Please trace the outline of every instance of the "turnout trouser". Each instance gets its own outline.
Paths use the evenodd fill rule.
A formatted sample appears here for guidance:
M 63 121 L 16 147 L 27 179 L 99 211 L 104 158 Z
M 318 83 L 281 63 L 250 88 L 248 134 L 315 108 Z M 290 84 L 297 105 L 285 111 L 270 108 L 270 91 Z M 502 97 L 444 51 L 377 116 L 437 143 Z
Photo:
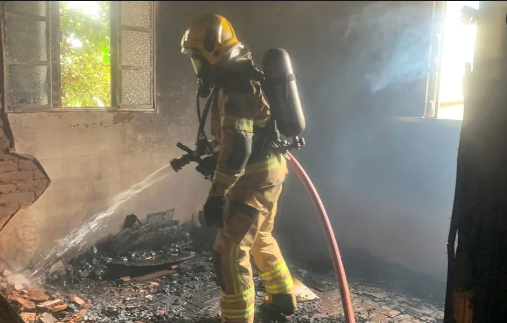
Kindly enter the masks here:
M 259 271 L 271 304 L 276 307 L 283 313 L 289 315 L 295 310 L 296 302 L 292 290 L 293 282 L 278 245 L 272 235 L 277 207 L 277 202 L 282 190 L 282 184 L 287 174 L 287 168 L 285 159 L 281 158 L 277 167 L 261 172 L 244 175 L 229 192 L 227 201 L 224 211 L 224 226 L 219 228 L 217 237 L 214 247 L 214 264 L 218 282 L 222 290 L 220 305 L 221 313 L 224 322 L 232 323 L 252 323 L 254 319 L 254 310 L 255 294 L 250 257 L 251 255 Z

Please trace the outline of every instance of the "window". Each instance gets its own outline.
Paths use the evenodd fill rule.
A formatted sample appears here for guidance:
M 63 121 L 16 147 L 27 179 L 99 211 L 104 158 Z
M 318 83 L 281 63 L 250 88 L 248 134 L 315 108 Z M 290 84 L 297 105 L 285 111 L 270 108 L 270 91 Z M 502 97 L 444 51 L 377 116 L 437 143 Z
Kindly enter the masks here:
M 462 21 L 461 9 L 465 6 L 475 9 L 479 9 L 479 1 L 448 1 L 444 2 L 435 2 L 435 12 L 438 12 L 438 3 L 443 4 L 443 24 L 438 24 L 433 33 L 433 44 L 430 56 L 430 72 L 428 77 L 425 116 L 428 117 L 441 119 L 462 120 L 464 103 L 463 86 L 465 77 L 472 69 L 477 28 L 476 24 L 467 24 Z
M 60 43 L 60 67 L 61 85 L 60 98 L 62 107 L 102 107 L 111 106 L 110 36 L 111 32 L 110 23 L 111 19 L 110 10 L 110 1 L 59 1 L 59 14 L 61 38 Z
M 154 92 L 154 1 L 3 1 L 2 6 L 2 38 L 4 61 L 4 70 L 5 104 L 8 112 L 25 112 L 55 110 L 105 109 L 153 111 L 155 104 Z

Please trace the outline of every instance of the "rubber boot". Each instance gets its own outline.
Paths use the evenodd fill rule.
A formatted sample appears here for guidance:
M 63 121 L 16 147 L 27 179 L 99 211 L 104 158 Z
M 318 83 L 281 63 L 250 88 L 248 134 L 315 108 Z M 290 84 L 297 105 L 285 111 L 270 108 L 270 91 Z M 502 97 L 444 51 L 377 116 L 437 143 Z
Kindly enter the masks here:
M 291 322 L 290 318 L 287 317 L 278 311 L 266 304 L 261 304 L 259 307 L 259 311 L 260 312 L 256 313 L 255 319 L 255 323 L 289 323 Z
M 259 308 L 259 323 L 282 323 L 291 322 L 289 316 L 293 315 L 296 308 L 295 296 L 290 294 L 275 294 L 273 295 L 269 295 L 265 297 L 264 302 Z
M 275 294 L 271 295 L 267 294 L 269 295 L 265 297 L 264 304 L 273 310 L 278 312 L 286 316 L 290 316 L 294 314 L 297 306 L 296 297 L 292 294 Z

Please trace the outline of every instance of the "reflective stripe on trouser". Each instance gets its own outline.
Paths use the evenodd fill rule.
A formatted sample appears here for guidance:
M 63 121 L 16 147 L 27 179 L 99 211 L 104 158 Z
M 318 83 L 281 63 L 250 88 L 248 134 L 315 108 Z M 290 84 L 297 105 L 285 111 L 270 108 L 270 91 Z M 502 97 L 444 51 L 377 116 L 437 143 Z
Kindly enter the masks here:
M 293 281 L 286 264 L 282 258 L 282 262 L 274 269 L 268 272 L 261 273 L 260 276 L 264 284 L 266 292 L 271 295 L 276 294 L 289 294 L 292 290 L 293 285 Z
M 250 257 L 252 254 L 256 265 L 264 273 L 272 273 L 274 278 L 268 281 L 276 285 L 277 293 L 290 293 L 290 283 L 280 287 L 279 282 L 285 282 L 290 280 L 290 274 L 286 268 L 280 275 L 280 264 L 285 264 L 278 245 L 271 234 L 277 207 L 277 202 L 282 189 L 282 185 L 275 185 L 262 189 L 257 184 L 252 186 L 252 174 L 248 180 L 241 178 L 235 186 L 230 191 L 224 214 L 224 227 L 219 229 L 214 248 L 219 255 L 220 261 L 215 271 L 220 271 L 220 285 L 223 291 L 220 304 L 223 321 L 229 323 L 252 323 L 254 319 L 254 311 L 255 295 Z M 284 159 L 281 166 L 259 176 L 265 178 L 280 178 L 282 182 L 287 172 L 285 160 Z M 270 287 L 271 292 L 275 289 Z

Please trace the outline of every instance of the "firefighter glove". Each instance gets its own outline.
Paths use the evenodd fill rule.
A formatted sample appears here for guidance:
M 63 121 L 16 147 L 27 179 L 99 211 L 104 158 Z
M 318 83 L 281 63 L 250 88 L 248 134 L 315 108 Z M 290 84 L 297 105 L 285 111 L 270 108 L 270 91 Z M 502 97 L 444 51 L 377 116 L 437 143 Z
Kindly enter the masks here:
M 221 196 L 209 196 L 203 208 L 205 221 L 208 226 L 213 226 L 215 225 L 219 227 L 223 226 L 223 211 L 225 204 L 225 197 Z

